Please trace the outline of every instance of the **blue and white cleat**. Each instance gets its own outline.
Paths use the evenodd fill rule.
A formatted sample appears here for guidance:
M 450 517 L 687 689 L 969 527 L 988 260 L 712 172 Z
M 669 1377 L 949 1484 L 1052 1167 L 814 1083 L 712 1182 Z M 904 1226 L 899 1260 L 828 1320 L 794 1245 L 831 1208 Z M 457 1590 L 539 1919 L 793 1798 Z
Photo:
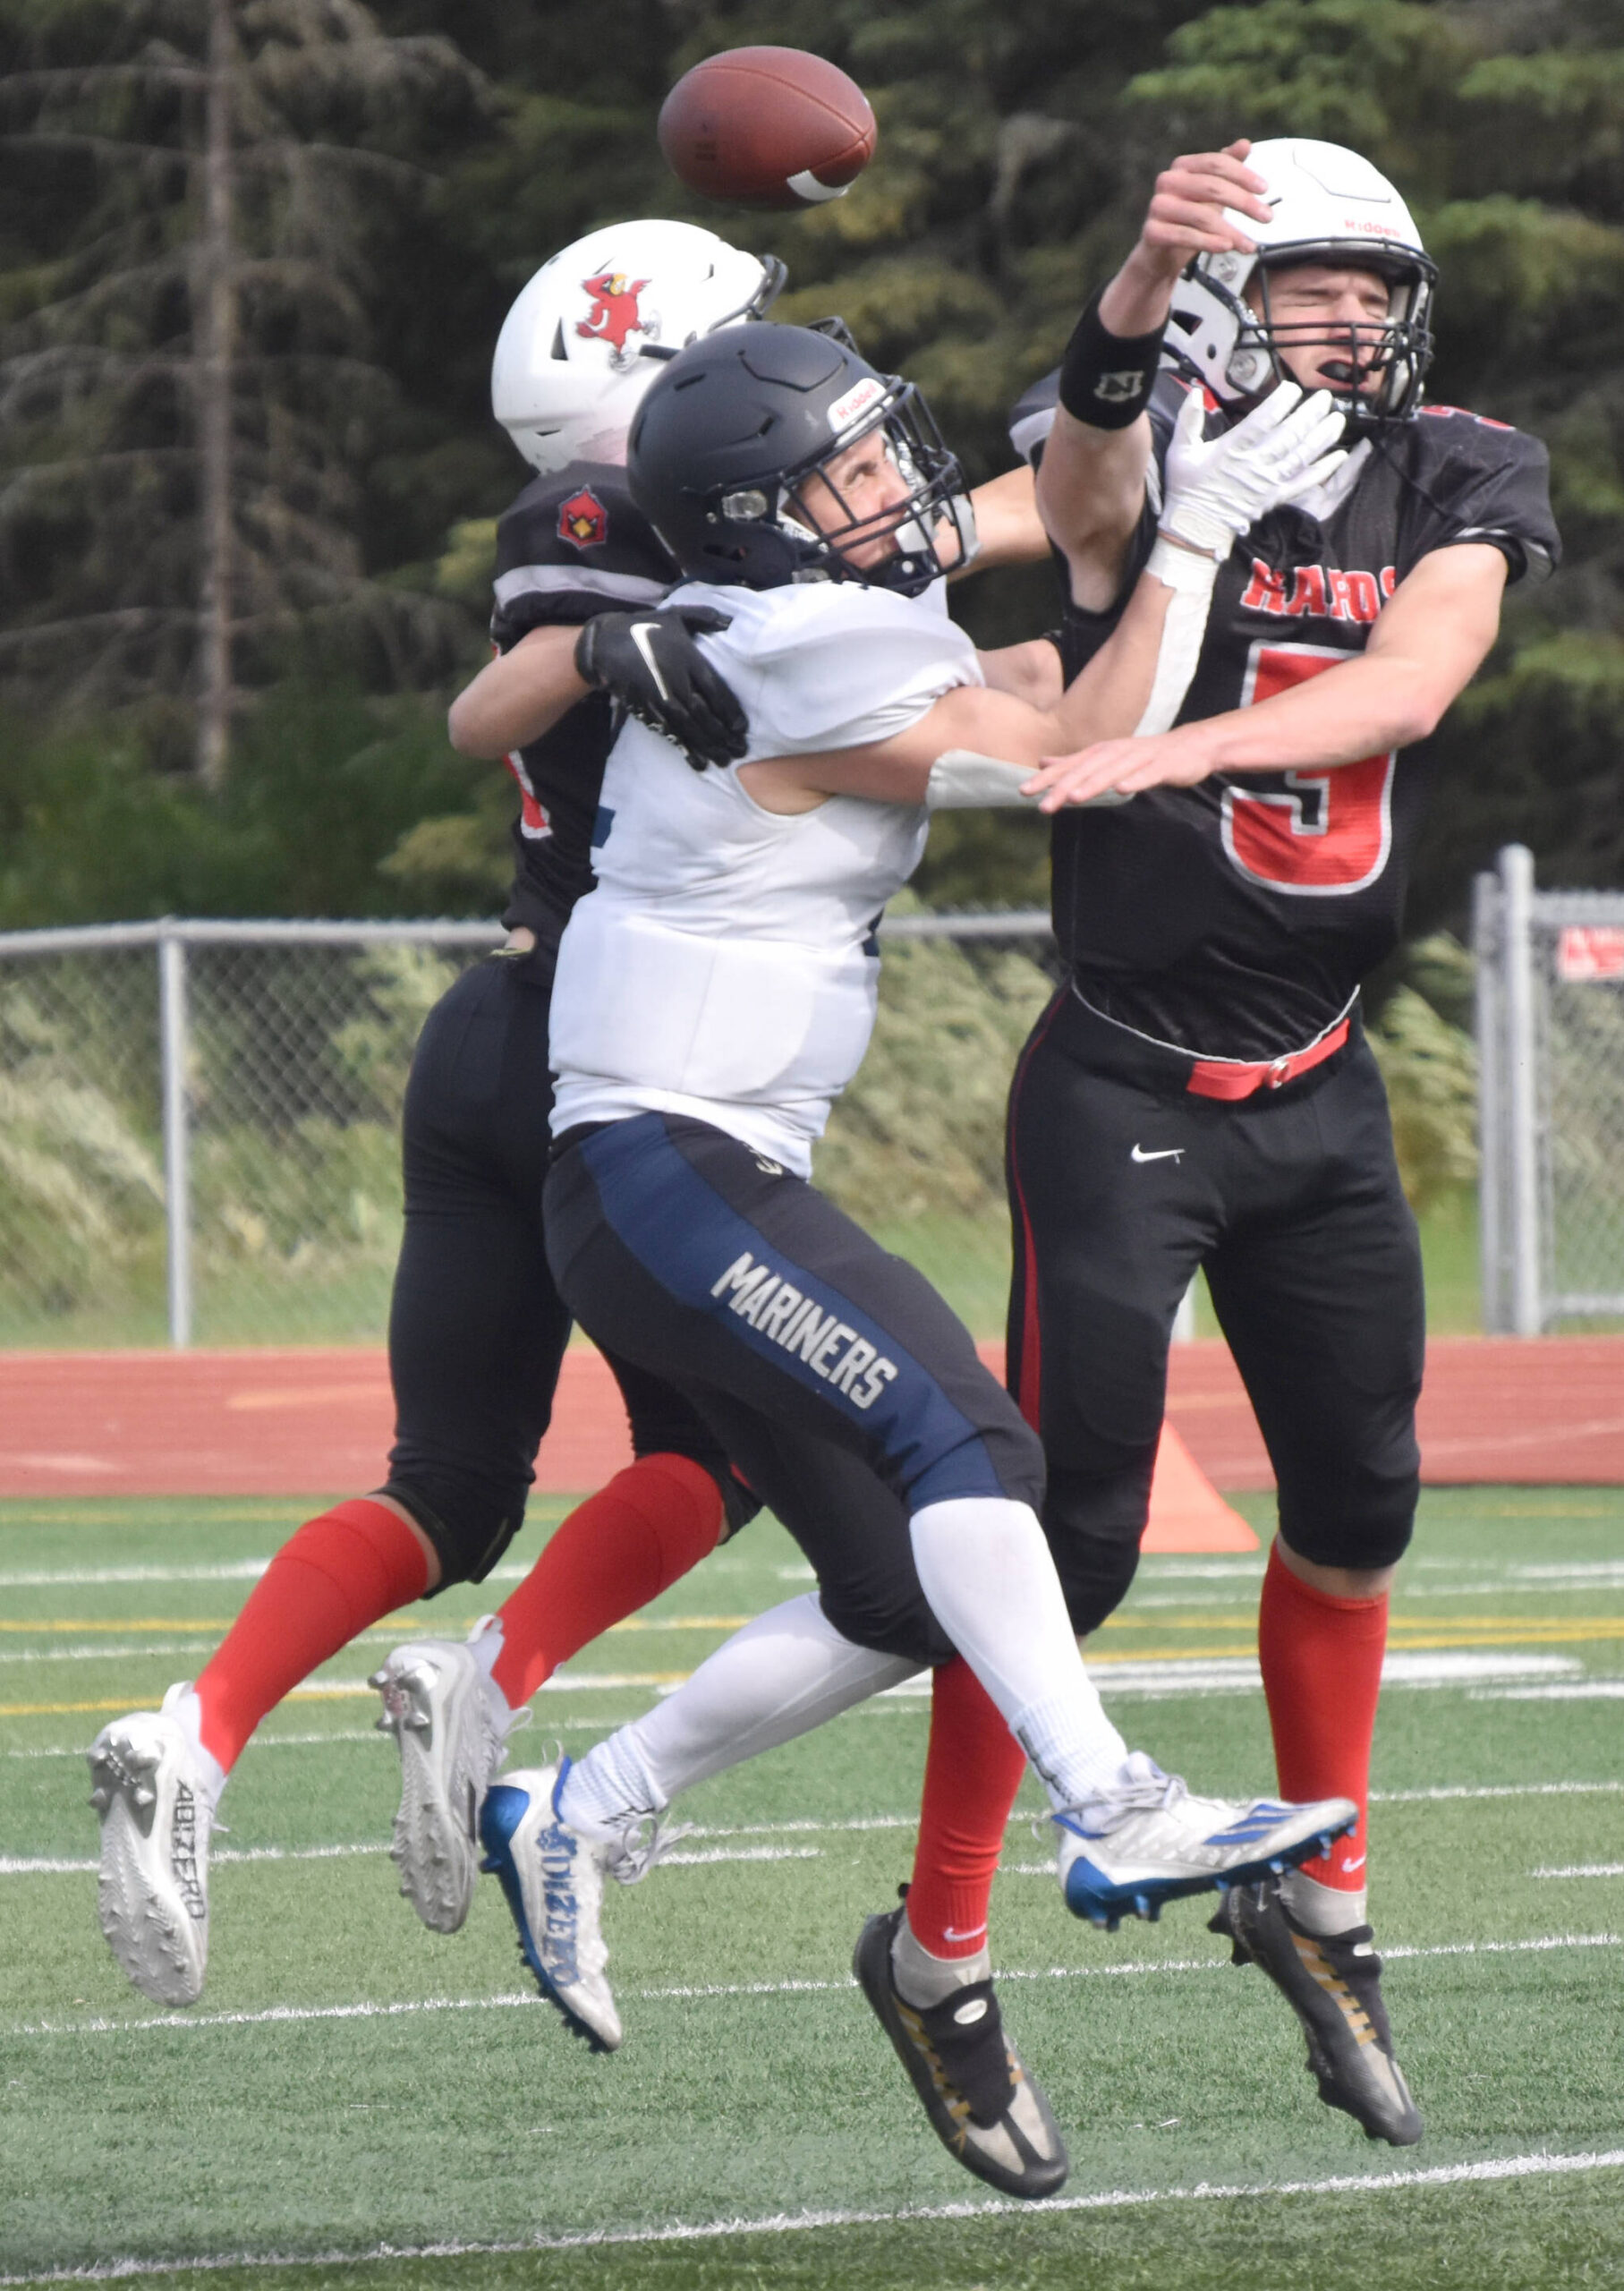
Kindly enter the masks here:
M 1355 1825 L 1358 1809 L 1345 1798 L 1297 1805 L 1272 1800 L 1230 1801 L 1194 1796 L 1180 1778 L 1165 1775 L 1143 1751 L 1126 1761 L 1123 1782 L 1106 1794 L 1052 1817 L 1059 1835 L 1059 1869 L 1067 1904 L 1074 1913 L 1113 1932 L 1125 1915 L 1156 1921 L 1166 1901 L 1261 1880 L 1329 1851 L 1332 1839 Z
M 518 1929 L 521 1954 L 544 1996 L 597 2051 L 612 2051 L 621 2045 L 624 2031 L 606 1975 L 608 1953 L 600 1930 L 603 1884 L 620 1854 L 618 1842 L 591 1838 L 565 1821 L 557 1808 L 572 1762 L 564 1757 L 556 1767 L 515 1771 L 492 1783 L 483 1799 L 478 1823 L 485 1853 L 480 1868 L 498 1877 Z

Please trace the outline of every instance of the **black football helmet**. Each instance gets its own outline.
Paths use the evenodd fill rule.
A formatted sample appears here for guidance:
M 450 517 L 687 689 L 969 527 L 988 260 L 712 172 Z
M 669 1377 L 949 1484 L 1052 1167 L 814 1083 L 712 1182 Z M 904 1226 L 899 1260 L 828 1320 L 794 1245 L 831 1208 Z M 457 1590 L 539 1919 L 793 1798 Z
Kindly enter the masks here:
M 813 579 L 851 580 L 914 596 L 974 553 L 974 523 L 962 473 L 914 385 L 872 370 L 846 340 L 813 329 L 774 325 L 728 329 L 696 342 L 667 364 L 636 410 L 628 439 L 627 477 L 632 496 L 688 578 L 763 589 Z M 845 450 L 878 428 L 907 487 L 907 496 L 879 521 L 850 515 L 828 469 Z M 813 473 L 821 476 L 846 517 L 829 532 L 814 528 L 794 497 Z M 863 541 L 894 532 L 897 552 L 859 569 L 841 556 L 842 541 L 859 532 Z M 957 541 L 943 554 L 937 531 L 944 524 Z

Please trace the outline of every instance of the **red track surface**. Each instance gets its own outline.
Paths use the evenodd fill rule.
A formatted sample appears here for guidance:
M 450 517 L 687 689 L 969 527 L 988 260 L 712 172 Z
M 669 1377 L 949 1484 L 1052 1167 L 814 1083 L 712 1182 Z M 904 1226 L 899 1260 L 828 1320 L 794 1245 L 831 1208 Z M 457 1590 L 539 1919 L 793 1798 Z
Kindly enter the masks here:
M 379 1483 L 392 1426 L 384 1358 L 375 1350 L 299 1349 L 212 1352 L 0 1353 L 0 1495 L 310 1495 L 356 1491 Z M 1421 1414 L 1425 1476 L 1428 1481 L 1624 1484 L 1624 1336 L 1537 1340 L 1439 1339 L 1433 1343 Z M 1226 1347 L 1213 1341 L 1175 1350 L 1169 1412 L 1194 1458 L 1220 1488 L 1266 1489 L 1271 1483 L 1263 1448 Z M 567 1355 L 552 1428 L 540 1456 L 537 1486 L 549 1492 L 582 1492 L 602 1483 L 629 1455 L 617 1392 L 596 1354 L 581 1348 Z

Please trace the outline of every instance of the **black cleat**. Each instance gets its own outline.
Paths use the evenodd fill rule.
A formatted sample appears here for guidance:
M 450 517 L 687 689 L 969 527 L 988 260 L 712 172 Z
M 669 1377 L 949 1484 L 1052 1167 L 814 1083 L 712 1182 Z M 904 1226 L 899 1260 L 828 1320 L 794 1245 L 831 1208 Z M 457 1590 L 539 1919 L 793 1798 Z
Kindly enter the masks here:
M 912 2007 L 897 1993 L 892 1976 L 891 1948 L 903 1910 L 870 1916 L 858 1940 L 854 1958 L 854 1973 L 904 2065 L 940 2141 L 965 2168 L 1008 2195 L 1033 2200 L 1055 2194 L 1067 2177 L 1070 2160 L 1045 2095 L 1025 2067 L 1005 2032 L 991 1980 L 965 1986 L 940 2006 L 925 2009 Z
M 1421 2140 L 1424 2126 L 1396 2058 L 1380 1985 L 1382 1960 L 1373 1948 L 1372 1928 L 1363 1925 L 1331 1938 L 1305 1933 L 1288 1915 L 1277 1883 L 1230 1887 L 1208 1929 L 1231 1940 L 1235 1964 L 1257 1963 L 1290 2002 L 1307 2037 L 1307 2065 L 1324 2103 L 1351 2114 L 1370 2138 L 1405 2147 Z

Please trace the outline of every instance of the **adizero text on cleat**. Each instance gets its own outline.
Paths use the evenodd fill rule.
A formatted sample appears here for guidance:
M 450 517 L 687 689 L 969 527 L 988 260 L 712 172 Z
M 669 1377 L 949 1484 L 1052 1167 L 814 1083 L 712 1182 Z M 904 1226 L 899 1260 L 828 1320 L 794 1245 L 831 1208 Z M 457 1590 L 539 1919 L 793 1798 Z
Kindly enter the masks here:
M 1234 1963 L 1258 1964 L 1291 2004 L 1307 2039 L 1307 2064 L 1322 2101 L 1354 2116 L 1370 2138 L 1402 2147 L 1418 2142 L 1424 2128 L 1396 2058 L 1380 1984 L 1382 1967 L 1368 1925 L 1330 1937 L 1309 1934 L 1292 1921 L 1275 1883 L 1232 1887 L 1209 1928 L 1232 1942 Z
M 515 1771 L 493 1784 L 485 1795 L 479 1825 L 486 1855 L 480 1868 L 497 1876 L 518 1929 L 521 1954 L 543 1995 L 596 2050 L 613 2051 L 622 2043 L 622 2026 L 606 1974 L 608 1954 L 600 1931 L 603 1880 L 616 1861 L 616 1844 L 590 1838 L 562 1819 L 557 1803 L 571 1763 L 566 1758 L 555 1767 Z
M 483 1669 L 464 1643 L 428 1639 L 396 1647 L 369 1682 L 383 1697 L 378 1729 L 395 1735 L 401 1757 L 401 1796 L 389 1849 L 400 1876 L 400 1888 L 426 1926 L 446 1934 L 459 1930 L 468 1915 L 478 1872 L 478 1815 L 484 1794 L 504 1756 L 504 1742 Z
M 935 2007 L 914 2008 L 897 1994 L 892 1974 L 891 1946 L 903 1910 L 870 1917 L 857 1942 L 853 1972 L 914 2083 L 933 2130 L 951 2154 L 970 2171 L 1007 2194 L 1033 2200 L 1053 2194 L 1067 2179 L 1070 2161 L 1049 2103 L 1007 2037 L 991 1980 L 968 1985 Z
M 1164 1902 L 1276 1874 L 1326 1851 L 1326 1841 L 1353 1827 L 1358 1811 L 1351 1801 L 1338 1799 L 1297 1805 L 1267 1799 L 1229 1801 L 1192 1796 L 1179 1778 L 1165 1775 L 1142 1752 L 1127 1761 L 1124 1782 L 1108 1793 L 1052 1817 L 1059 1836 L 1059 1866 L 1066 1902 L 1074 1913 L 1113 1931 L 1125 1915 L 1155 1921 Z
M 98 1911 L 102 1932 L 123 1972 L 141 1993 L 161 2004 L 177 2006 L 195 2003 L 204 1985 L 208 1947 L 208 1852 L 214 1808 L 196 1767 L 190 1739 L 180 1721 L 164 1712 L 135 1713 L 102 1729 L 89 1753 L 92 1804 L 101 1826 Z

